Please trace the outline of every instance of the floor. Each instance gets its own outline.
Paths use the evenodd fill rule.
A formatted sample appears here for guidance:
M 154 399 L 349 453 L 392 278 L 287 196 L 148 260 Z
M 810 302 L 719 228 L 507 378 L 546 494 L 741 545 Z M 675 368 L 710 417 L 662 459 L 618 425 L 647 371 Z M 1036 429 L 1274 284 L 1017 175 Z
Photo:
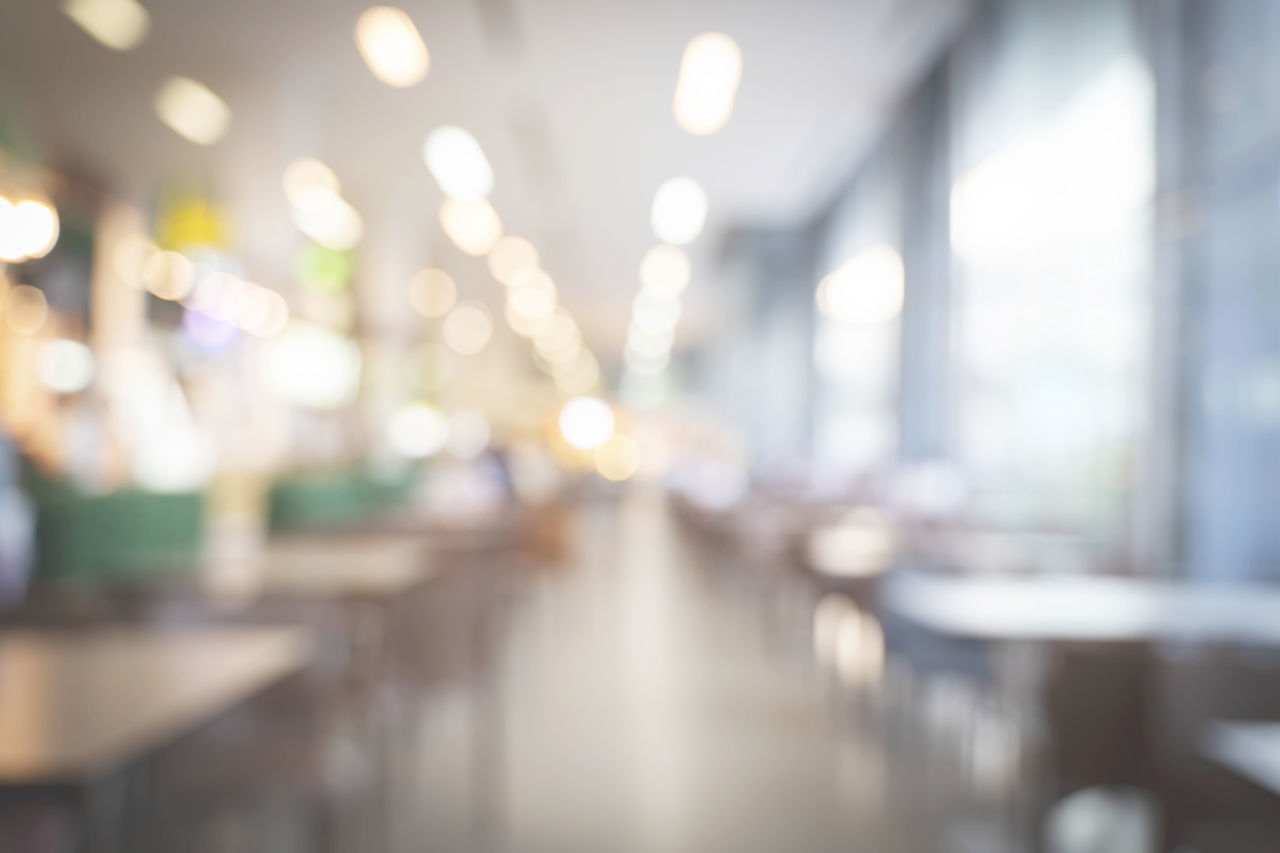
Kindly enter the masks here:
M 410 807 L 417 825 L 410 837 L 431 838 L 430 850 L 547 853 L 606 851 L 621 853 L 803 853 L 807 851 L 896 851 L 940 849 L 912 800 L 889 796 L 890 769 L 880 745 L 856 734 L 809 665 L 770 633 L 758 607 L 684 542 L 660 500 L 637 497 L 591 509 L 577 520 L 574 555 L 564 566 L 539 576 L 514 607 L 494 706 L 502 710 L 484 743 L 481 777 L 470 759 L 470 701 L 439 702 L 428 717 L 422 742 L 420 802 Z

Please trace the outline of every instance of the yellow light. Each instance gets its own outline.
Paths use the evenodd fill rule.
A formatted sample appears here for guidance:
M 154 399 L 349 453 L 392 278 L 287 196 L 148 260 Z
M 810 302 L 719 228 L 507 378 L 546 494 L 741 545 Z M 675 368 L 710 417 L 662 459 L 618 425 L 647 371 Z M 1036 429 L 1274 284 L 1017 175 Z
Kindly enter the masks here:
M 441 205 L 439 216 L 442 228 L 454 244 L 465 253 L 477 256 L 487 254 L 502 236 L 502 224 L 496 212 L 487 200 L 465 202 L 447 197 Z
M 387 85 L 400 88 L 412 86 L 420 82 L 428 73 L 430 64 L 428 51 L 411 19 L 404 11 L 393 7 L 374 7 L 365 11 L 358 20 L 355 33 L 358 50 L 374 76 Z
M 594 456 L 596 469 L 600 475 L 611 481 L 618 482 L 630 479 L 638 472 L 641 460 L 639 446 L 635 439 L 623 433 L 618 433 L 597 449 Z
M 671 298 L 679 296 L 688 286 L 691 276 L 691 265 L 688 255 L 682 250 L 674 246 L 661 244 L 651 248 L 642 259 L 639 276 L 643 289 L 655 295 Z
M 613 412 L 607 403 L 596 397 L 576 397 L 567 401 L 561 409 L 558 420 L 561 433 L 567 444 L 579 450 L 592 451 L 604 445 L 614 434 L 615 422 Z
M 314 189 L 324 190 L 337 195 L 340 191 L 340 185 L 336 175 L 325 163 L 313 158 L 304 158 L 293 162 L 285 170 L 282 182 L 285 194 L 291 204 L 296 205 L 305 200 L 307 192 Z
M 451 349 L 462 355 L 471 355 L 481 352 L 488 343 L 492 335 L 492 321 L 488 311 L 480 303 L 462 303 L 454 308 L 445 318 L 442 331 L 445 344 Z
M 904 271 L 901 257 L 895 249 L 887 245 L 876 245 L 861 251 L 823 278 L 818 287 L 815 298 L 819 309 L 827 317 L 844 323 L 866 325 L 889 322 L 900 314 L 904 299 Z
M 661 185 L 655 195 L 651 212 L 651 226 L 659 240 L 674 245 L 684 245 L 695 239 L 702 231 L 707 214 L 708 204 L 705 192 L 697 182 L 688 177 L 676 177 L 668 180 Z
M 62 7 L 65 14 L 94 39 L 108 48 L 120 51 L 130 50 L 142 42 L 149 30 L 149 16 L 145 8 L 133 0 L 67 0 Z
M 412 307 L 425 317 L 434 318 L 443 316 L 449 312 L 456 302 L 457 289 L 452 277 L 445 271 L 433 268 L 427 268 L 414 275 L 409 284 L 409 301 Z
M 518 288 L 511 291 L 508 295 L 507 303 L 511 311 L 518 316 L 536 323 L 543 318 L 550 318 L 554 312 L 556 305 L 554 297 L 548 295 L 545 291 L 531 288 Z
M 540 261 L 536 248 L 526 239 L 516 236 L 506 236 L 501 239 L 489 254 L 488 263 L 491 273 L 497 280 L 505 285 L 514 285 L 520 277 L 537 269 Z
M 195 284 L 195 270 L 191 261 L 185 256 L 179 253 L 170 251 L 159 251 L 148 258 L 143 270 L 143 281 L 150 292 L 159 298 L 174 301 L 182 300 L 190 294 Z
M 446 196 L 462 201 L 477 201 L 489 195 L 493 188 L 494 177 L 492 169 L 481 147 L 472 134 L 459 127 L 445 126 L 434 130 L 427 136 L 423 148 L 423 155 L 429 170 Z
M 117 276 L 126 284 L 141 290 L 146 289 L 145 272 L 150 259 L 160 251 L 150 240 L 139 234 L 130 234 L 121 238 L 112 252 L 112 265 Z
M 697 135 L 709 135 L 723 127 L 730 118 L 742 70 L 741 50 L 731 37 L 718 33 L 704 33 L 691 40 L 684 52 L 674 98 L 673 111 L 678 124 L 689 133 Z
M 212 145 L 222 138 L 228 130 L 231 119 L 231 110 L 221 98 L 201 83 L 186 77 L 175 76 L 170 78 L 157 93 L 154 104 L 158 116 L 174 132 L 191 142 L 202 145 Z
M 518 313 L 509 298 L 505 301 L 504 316 L 509 326 L 518 334 L 527 338 L 533 338 L 550 325 L 554 316 L 554 312 L 536 316 L 529 316 Z
M 338 251 L 346 251 L 358 244 L 363 235 L 363 222 L 358 212 L 336 192 L 325 187 L 314 185 L 300 191 L 294 200 L 293 215 L 294 222 L 301 231 L 321 246 Z
M 44 202 L 28 199 L 15 204 L 0 197 L 0 262 L 17 262 L 45 256 L 56 244 L 60 231 L 59 219 L 56 210 L 50 205 Z
M 13 332 L 25 335 L 35 334 L 42 328 L 48 317 L 47 301 L 42 291 L 29 285 L 17 285 L 11 289 L 5 302 L 5 316 L 7 324 Z

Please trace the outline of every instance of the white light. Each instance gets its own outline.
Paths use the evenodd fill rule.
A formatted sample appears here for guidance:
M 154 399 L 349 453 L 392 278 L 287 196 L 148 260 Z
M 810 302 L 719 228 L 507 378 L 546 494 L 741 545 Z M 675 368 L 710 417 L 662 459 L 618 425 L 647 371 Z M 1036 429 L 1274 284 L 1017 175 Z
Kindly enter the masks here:
M 488 447 L 490 439 L 490 428 L 487 420 L 481 412 L 469 411 L 461 411 L 451 415 L 448 420 L 448 437 L 447 448 L 451 455 L 462 460 L 469 460 L 478 457 Z
M 388 426 L 388 440 L 391 447 L 396 453 L 409 458 L 424 458 L 432 456 L 444 448 L 450 436 L 449 421 L 436 409 L 421 402 L 405 406 L 394 415 Z
M 688 177 L 676 177 L 664 182 L 655 194 L 651 215 L 651 222 L 655 235 L 664 242 L 675 245 L 684 245 L 695 239 L 702 231 L 707 214 L 708 204 L 705 192 L 697 182 Z
M 509 326 L 518 334 L 527 338 L 534 338 L 547 327 L 553 321 L 554 312 L 537 316 L 529 316 L 517 312 L 509 297 L 504 306 L 504 316 Z
M 688 286 L 691 276 L 691 264 L 687 254 L 682 250 L 674 246 L 660 244 L 648 250 L 642 260 L 639 272 L 639 277 L 643 288 L 654 295 L 668 297 L 678 297 Z
M 633 305 L 633 326 L 651 334 L 665 333 L 673 328 L 679 320 L 681 313 L 681 305 L 678 299 L 669 299 L 658 297 L 648 291 L 643 291 L 637 295 Z
M 14 204 L 0 197 L 0 262 L 17 262 L 46 255 L 56 243 L 60 232 L 59 218 L 55 209 L 49 204 L 29 199 Z
M 453 243 L 464 252 L 476 256 L 487 254 L 502 236 L 502 224 L 496 212 L 487 200 L 465 202 L 447 197 L 441 205 L 439 216 L 442 228 Z
M 582 451 L 591 451 L 605 444 L 613 436 L 615 425 L 614 415 L 609 405 L 599 398 L 591 397 L 575 397 L 566 402 L 560 412 L 558 421 L 563 438 L 570 446 Z
M 555 299 L 542 290 L 529 288 L 518 288 L 511 291 L 508 295 L 508 304 L 512 312 L 518 316 L 535 323 L 543 318 L 550 318 L 554 312 L 556 305 Z
M 46 342 L 41 346 L 38 355 L 37 372 L 40 382 L 47 388 L 58 393 L 76 393 L 88 387 L 92 380 L 94 372 L 94 358 L 89 348 L 80 342 L 67 339 L 55 339 Z
M 599 366 L 595 357 L 586 349 L 579 349 L 575 359 L 566 364 L 554 366 L 554 381 L 561 390 L 571 394 L 586 394 L 595 388 L 600 378 Z
M 191 292 L 195 283 L 195 267 L 187 257 L 179 253 L 170 251 L 159 251 L 148 257 L 143 270 L 143 281 L 147 289 L 158 298 L 174 301 L 185 299 Z
M 291 204 L 297 205 L 306 200 L 306 193 L 315 189 L 323 190 L 335 195 L 340 192 L 340 184 L 334 172 L 325 163 L 313 158 L 304 158 L 293 162 L 285 170 L 282 181 L 284 192 Z
M 632 327 L 629 332 L 627 343 L 628 350 L 645 359 L 657 359 L 662 357 L 670 351 L 674 340 L 674 329 L 670 328 L 661 331 L 651 332 L 638 327 Z
M 868 325 L 888 322 L 898 316 L 902 309 L 904 297 L 904 271 L 901 257 L 895 249 L 886 245 L 877 245 L 861 251 L 822 279 L 816 293 L 817 305 L 823 314 L 839 322 Z
M 94 39 L 105 46 L 118 51 L 127 51 L 141 43 L 149 30 L 149 16 L 145 8 L 133 0 L 69 0 L 62 5 L 64 13 Z
M 363 235 L 363 224 L 359 213 L 337 193 L 325 187 L 313 185 L 299 192 L 294 202 L 293 219 L 299 229 L 319 245 L 338 251 L 349 250 L 359 243 Z
M 642 376 L 654 376 L 665 371 L 670 361 L 670 350 L 651 355 L 644 354 L 634 350 L 629 343 L 624 352 L 624 360 L 629 371 Z
M 171 77 L 158 92 L 154 104 L 157 114 L 164 123 L 177 134 L 194 143 L 202 145 L 212 145 L 222 138 L 228 130 L 231 119 L 231 110 L 221 98 L 201 83 L 186 77 Z
M 564 309 L 559 309 L 555 313 L 548 324 L 535 336 L 534 341 L 537 351 L 545 357 L 550 357 L 568 350 L 575 350 L 581 343 L 581 333 L 571 316 Z
M 470 355 L 478 353 L 484 349 L 492 335 L 492 321 L 488 311 L 480 303 L 463 303 L 454 308 L 445 318 L 442 331 L 445 344 L 459 354 Z
M 433 130 L 426 139 L 423 148 L 423 155 L 429 170 L 445 195 L 461 201 L 477 201 L 489 195 L 493 188 L 493 171 L 482 149 L 474 137 L 464 129 L 452 126 L 446 126 Z
M 320 327 L 294 322 L 282 333 L 266 342 L 262 355 L 262 373 L 269 387 L 284 400 L 309 408 L 330 409 L 339 407 L 354 400 L 358 389 L 361 366 L 360 349 L 355 342 Z
M 689 133 L 697 135 L 711 135 L 725 125 L 731 115 L 742 70 L 741 50 L 731 37 L 718 33 L 704 33 L 691 40 L 684 52 L 674 98 L 673 109 L 678 124 Z
M 287 325 L 290 315 L 288 304 L 281 294 L 271 289 L 254 285 L 244 299 L 242 310 L 238 319 L 238 325 L 245 331 L 258 337 L 271 337 L 283 331 Z
M 514 285 L 521 277 L 537 269 L 540 260 L 536 248 L 526 239 L 516 236 L 506 236 L 501 239 L 489 254 L 488 263 L 491 273 L 497 280 L 505 285 Z
M 451 276 L 443 270 L 432 268 L 427 268 L 414 275 L 409 284 L 409 301 L 412 307 L 425 317 L 434 318 L 444 316 L 456 303 L 457 288 Z
M 373 74 L 385 84 L 400 88 L 412 86 L 420 82 L 428 73 L 430 64 L 428 51 L 411 19 L 404 11 L 393 7 L 374 7 L 365 11 L 358 20 L 355 33 L 358 50 Z

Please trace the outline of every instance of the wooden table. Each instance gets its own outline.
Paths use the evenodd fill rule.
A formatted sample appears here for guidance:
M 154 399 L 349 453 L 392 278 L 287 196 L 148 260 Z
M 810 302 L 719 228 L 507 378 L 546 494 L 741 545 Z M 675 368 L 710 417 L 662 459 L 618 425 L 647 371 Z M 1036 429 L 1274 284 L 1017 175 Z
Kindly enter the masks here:
M 301 669 L 309 659 L 309 642 L 304 632 L 288 628 L 176 631 L 135 628 L 104 628 L 76 631 L 26 629 L 0 632 L 0 785 L 5 788 L 84 784 L 144 755 Z
M 1216 721 L 1208 727 L 1201 746 L 1204 755 L 1216 763 L 1254 782 L 1274 794 L 1280 795 L 1280 722 L 1238 722 Z
M 133 850 L 139 842 L 125 822 L 129 802 L 136 795 L 135 782 L 148 787 L 146 767 L 159 750 L 259 692 L 302 670 L 310 658 L 310 641 L 306 632 L 291 628 L 173 630 L 110 627 L 75 630 L 23 629 L 0 632 L 0 794 L 9 799 L 35 796 L 52 797 L 69 805 L 80 832 L 77 850 Z

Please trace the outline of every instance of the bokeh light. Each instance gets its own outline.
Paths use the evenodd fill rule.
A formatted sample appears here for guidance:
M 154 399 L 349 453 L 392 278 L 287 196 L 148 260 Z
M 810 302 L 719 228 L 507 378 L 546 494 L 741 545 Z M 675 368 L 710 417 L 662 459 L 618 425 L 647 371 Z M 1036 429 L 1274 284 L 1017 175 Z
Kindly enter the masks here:
M 568 400 L 561 408 L 558 420 L 561 434 L 567 444 L 576 449 L 584 451 L 592 451 L 604 445 L 614 433 L 615 421 L 613 411 L 605 401 L 596 397 L 580 396 Z

